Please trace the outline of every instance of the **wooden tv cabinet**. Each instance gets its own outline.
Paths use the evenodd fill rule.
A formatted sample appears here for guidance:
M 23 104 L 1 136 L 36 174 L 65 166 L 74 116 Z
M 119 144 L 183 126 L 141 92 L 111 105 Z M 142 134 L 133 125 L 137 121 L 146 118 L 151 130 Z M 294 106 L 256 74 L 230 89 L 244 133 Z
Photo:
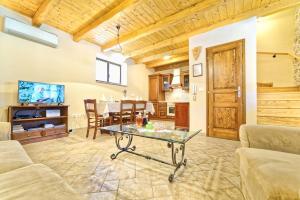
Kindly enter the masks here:
M 64 105 L 36 105 L 32 106 L 9 106 L 8 111 L 8 120 L 11 124 L 11 138 L 14 140 L 18 140 L 21 144 L 25 144 L 63 137 L 68 136 L 68 106 Z M 48 117 L 46 115 L 46 110 L 60 110 L 60 116 L 56 116 Z M 23 131 L 14 131 L 13 129 L 14 125 L 22 125 L 25 130 Z M 52 124 L 56 126 L 52 128 L 43 128 L 44 124 Z M 16 117 L 20 115 L 22 117 Z

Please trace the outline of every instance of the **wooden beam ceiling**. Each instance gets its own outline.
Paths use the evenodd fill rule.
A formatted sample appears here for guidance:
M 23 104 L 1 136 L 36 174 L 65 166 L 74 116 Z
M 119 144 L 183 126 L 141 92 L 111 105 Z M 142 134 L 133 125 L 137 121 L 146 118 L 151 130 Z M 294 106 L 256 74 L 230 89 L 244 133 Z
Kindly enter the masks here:
M 195 35 L 203 33 L 214 29 L 220 27 L 240 21 L 255 16 L 261 17 L 264 16 L 286 9 L 300 5 L 300 1 L 298 0 L 282 0 L 270 4 L 269 6 L 263 7 L 257 9 L 242 13 L 238 15 L 233 18 L 226 19 L 217 23 L 196 30 L 186 34 L 187 33 L 159 42 L 154 44 L 131 52 L 129 53 L 124 53 L 129 57 L 133 57 L 162 48 L 169 46 L 186 41 L 187 40 L 191 37 Z
M 139 59 L 135 59 L 136 62 L 138 63 L 142 63 L 149 62 L 155 60 L 161 59 L 166 55 L 170 55 L 170 56 L 178 54 L 188 53 L 189 49 L 188 47 L 184 47 L 176 49 L 175 49 L 158 54 L 155 54 L 147 57 L 143 57 Z
M 177 63 L 171 64 L 160 66 L 154 68 L 155 72 L 167 70 L 174 69 L 178 68 L 183 67 L 189 66 L 189 62 L 188 60 L 186 61 L 179 62 Z
M 98 26 L 109 20 L 115 16 L 122 11 L 133 5 L 139 1 L 140 0 L 125 0 L 117 6 L 112 9 L 103 15 L 99 17 L 98 14 L 95 17 L 96 19 L 78 31 L 73 35 L 73 40 L 78 42 L 79 41 L 80 41 L 85 34 Z
M 45 17 L 49 11 L 53 8 L 54 2 L 56 0 L 44 0 L 32 18 L 32 25 L 37 26 L 39 27 L 42 23 Z
M 150 68 L 166 65 L 174 63 L 183 62 L 181 61 L 186 61 L 190 58 L 189 57 L 188 55 L 181 55 L 183 56 L 174 57 L 168 60 L 160 60 L 156 61 L 146 64 L 146 66 Z
M 203 11 L 210 7 L 216 6 L 216 5 L 220 3 L 220 0 L 205 0 L 181 11 L 167 17 L 153 24 L 146 27 L 127 34 L 126 35 L 122 35 L 119 39 L 120 44 L 125 44 L 129 42 L 135 41 L 141 38 L 161 30 L 175 23 L 179 20 L 187 17 L 195 13 L 198 13 Z M 118 40 L 116 39 L 115 39 L 103 45 L 102 46 L 102 51 L 106 51 L 110 50 L 114 48 L 118 45 Z

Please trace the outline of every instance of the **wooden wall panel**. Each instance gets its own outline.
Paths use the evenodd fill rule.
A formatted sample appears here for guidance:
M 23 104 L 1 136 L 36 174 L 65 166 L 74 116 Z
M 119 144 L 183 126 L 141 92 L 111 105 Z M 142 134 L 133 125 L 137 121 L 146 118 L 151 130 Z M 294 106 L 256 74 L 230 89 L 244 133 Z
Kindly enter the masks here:
M 258 105 L 257 114 L 257 123 L 260 124 L 278 125 L 289 126 L 296 126 L 300 127 L 300 92 L 297 91 L 297 87 L 292 93 L 291 91 L 291 87 L 288 88 L 269 88 L 265 91 L 261 89 L 257 90 L 261 92 L 259 92 L 257 98 L 258 102 L 257 107 Z

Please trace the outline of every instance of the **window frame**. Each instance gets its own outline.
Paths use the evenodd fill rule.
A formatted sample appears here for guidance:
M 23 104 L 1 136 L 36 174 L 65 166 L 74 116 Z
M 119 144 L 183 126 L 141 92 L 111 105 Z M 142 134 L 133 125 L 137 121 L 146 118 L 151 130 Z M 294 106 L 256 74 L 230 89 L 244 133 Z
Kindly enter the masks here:
M 98 61 L 100 61 L 105 62 L 107 66 L 107 74 L 106 81 L 99 80 L 95 80 L 97 81 L 95 82 L 108 84 L 112 85 L 115 85 L 127 87 L 127 85 L 123 85 L 122 82 L 122 65 L 114 62 L 111 62 L 111 61 L 96 57 L 96 63 L 98 59 Z M 111 64 L 112 64 L 119 67 L 120 73 L 120 82 L 118 83 L 111 82 L 109 81 L 110 73 L 109 69 L 110 65 Z

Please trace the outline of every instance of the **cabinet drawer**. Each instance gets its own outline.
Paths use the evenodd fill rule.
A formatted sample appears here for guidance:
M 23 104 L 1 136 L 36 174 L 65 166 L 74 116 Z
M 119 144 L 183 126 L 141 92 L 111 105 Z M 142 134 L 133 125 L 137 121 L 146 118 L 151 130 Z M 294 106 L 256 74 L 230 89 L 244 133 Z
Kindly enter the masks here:
M 159 108 L 166 108 L 167 107 L 167 103 L 159 103 Z
M 43 136 L 48 136 L 55 135 L 63 133 L 67 133 L 66 132 L 65 128 L 48 128 L 50 129 L 45 129 L 43 132 Z
M 21 140 L 33 138 L 37 138 L 42 136 L 41 133 L 41 131 L 24 131 L 26 132 L 18 133 L 12 133 L 12 139 L 15 140 Z
M 160 117 L 162 118 L 166 118 L 167 117 L 167 113 L 164 111 L 160 111 Z

